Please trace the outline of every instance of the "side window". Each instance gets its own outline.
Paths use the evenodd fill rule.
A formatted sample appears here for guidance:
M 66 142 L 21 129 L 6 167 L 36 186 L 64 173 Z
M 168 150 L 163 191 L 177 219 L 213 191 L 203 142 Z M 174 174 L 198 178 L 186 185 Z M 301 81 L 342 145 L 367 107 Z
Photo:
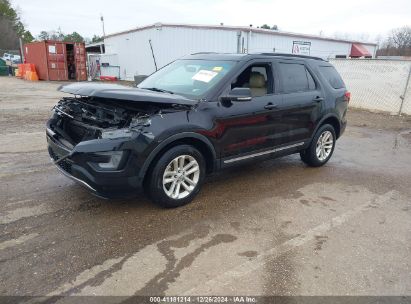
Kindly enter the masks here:
M 257 63 L 259 64 L 254 64 L 248 67 L 233 81 L 231 85 L 231 89 L 238 87 L 249 88 L 253 97 L 258 97 L 273 93 L 273 79 L 272 75 L 271 64 L 267 63 Z
M 316 89 L 316 85 L 314 80 L 310 72 L 306 69 L 306 72 L 309 86 L 309 90 L 314 90 Z
M 311 90 L 315 90 L 316 86 L 313 77 L 303 64 L 295 63 L 279 63 L 282 77 L 283 91 L 287 93 L 296 92 L 306 91 Z
M 333 66 L 320 66 L 319 68 L 320 72 L 329 83 L 334 89 L 338 89 L 345 88 L 345 85 L 341 77 Z

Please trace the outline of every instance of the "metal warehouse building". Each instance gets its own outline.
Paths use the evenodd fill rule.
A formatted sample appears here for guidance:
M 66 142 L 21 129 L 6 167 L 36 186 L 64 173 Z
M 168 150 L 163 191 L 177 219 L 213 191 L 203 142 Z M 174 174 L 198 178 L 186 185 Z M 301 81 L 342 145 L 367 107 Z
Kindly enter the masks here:
M 117 74 L 122 79 L 132 80 L 137 75 L 148 75 L 155 71 L 156 67 L 160 68 L 172 61 L 185 55 L 197 52 L 251 53 L 265 52 L 290 53 L 315 56 L 324 58 L 375 57 L 376 44 L 330 38 L 250 27 L 239 27 L 219 25 L 214 26 L 179 24 L 165 24 L 158 23 L 154 24 L 108 35 L 104 39 L 106 54 L 100 59 L 102 67 L 114 66 L 118 69 Z

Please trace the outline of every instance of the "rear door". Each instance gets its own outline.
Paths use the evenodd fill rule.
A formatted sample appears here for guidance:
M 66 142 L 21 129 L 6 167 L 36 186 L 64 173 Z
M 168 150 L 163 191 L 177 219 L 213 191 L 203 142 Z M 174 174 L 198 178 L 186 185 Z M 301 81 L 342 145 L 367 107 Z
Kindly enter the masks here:
M 47 48 L 46 53 L 47 51 L 47 60 L 49 80 L 54 80 L 61 81 L 68 80 L 68 76 L 66 66 L 66 53 L 65 44 L 61 42 L 47 42 L 46 46 Z
M 304 61 L 296 60 L 286 60 L 277 60 L 275 64 L 279 73 L 280 91 L 283 98 L 278 107 L 278 122 L 276 126 L 276 130 L 279 144 L 296 143 L 306 142 L 312 135 L 316 122 L 320 116 L 324 101 L 324 97 L 318 81 L 309 67 Z

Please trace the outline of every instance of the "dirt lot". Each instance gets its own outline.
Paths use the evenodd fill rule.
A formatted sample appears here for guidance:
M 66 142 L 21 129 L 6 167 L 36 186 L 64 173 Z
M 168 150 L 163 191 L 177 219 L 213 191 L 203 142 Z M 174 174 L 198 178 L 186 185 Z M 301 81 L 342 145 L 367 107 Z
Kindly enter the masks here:
M 57 83 L 33 83 L 2 77 L 0 84 L 0 295 L 239 295 L 411 295 L 411 118 L 350 110 L 348 130 L 339 141 L 333 159 L 323 168 L 307 168 L 296 155 L 234 169 L 209 177 L 195 203 L 178 209 L 166 210 L 158 208 L 142 196 L 131 200 L 100 200 L 63 176 L 50 164 L 45 145 L 44 123 L 52 106 L 62 94 L 56 91 Z

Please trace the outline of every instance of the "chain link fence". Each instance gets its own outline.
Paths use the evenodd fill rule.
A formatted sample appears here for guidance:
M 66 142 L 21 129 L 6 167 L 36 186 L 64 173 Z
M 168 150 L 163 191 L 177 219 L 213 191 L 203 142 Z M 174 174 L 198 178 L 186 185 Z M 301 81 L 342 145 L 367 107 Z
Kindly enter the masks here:
M 330 59 L 330 61 L 336 68 L 343 78 L 348 90 L 351 92 L 351 97 L 350 106 L 372 110 L 385 111 L 395 114 L 407 114 L 411 115 L 411 87 L 410 83 L 411 61 L 395 60 L 363 59 Z

